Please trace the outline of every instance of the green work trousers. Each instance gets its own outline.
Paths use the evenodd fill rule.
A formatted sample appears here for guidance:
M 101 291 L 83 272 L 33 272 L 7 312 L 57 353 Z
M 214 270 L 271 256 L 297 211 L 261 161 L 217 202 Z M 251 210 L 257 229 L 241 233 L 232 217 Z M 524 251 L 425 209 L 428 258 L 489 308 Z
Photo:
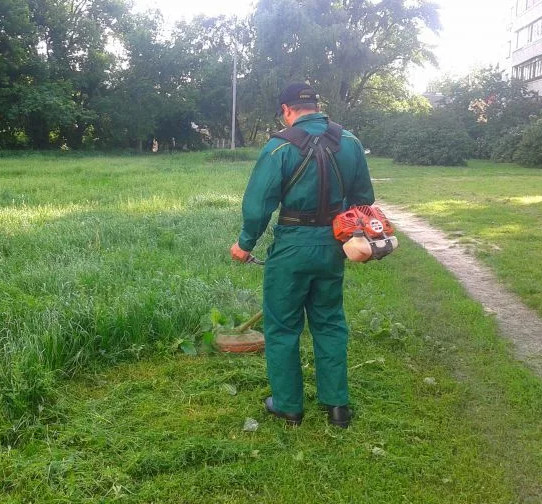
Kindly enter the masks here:
M 297 244 L 291 239 L 283 240 L 279 238 L 270 246 L 265 266 L 264 289 L 264 325 L 267 372 L 271 387 L 274 407 L 281 412 L 296 413 L 303 411 L 303 381 L 299 350 L 299 339 L 304 327 L 306 312 L 314 348 L 318 401 L 324 404 L 339 406 L 348 404 L 347 367 L 347 345 L 348 335 L 343 308 L 344 257 L 340 243 L 329 239 L 327 243 Z

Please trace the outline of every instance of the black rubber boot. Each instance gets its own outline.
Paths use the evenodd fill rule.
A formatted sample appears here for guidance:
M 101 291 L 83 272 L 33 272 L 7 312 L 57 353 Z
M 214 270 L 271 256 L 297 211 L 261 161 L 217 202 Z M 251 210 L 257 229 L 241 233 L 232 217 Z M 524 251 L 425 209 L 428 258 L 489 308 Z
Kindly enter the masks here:
M 343 428 L 347 428 L 350 424 L 353 414 L 352 410 L 347 406 L 339 406 L 321 405 L 322 409 L 328 412 L 328 422 L 333 425 Z
M 303 413 L 287 413 L 276 410 L 273 406 L 273 400 L 271 395 L 264 400 L 264 405 L 267 412 L 279 418 L 285 419 L 288 425 L 297 426 L 301 424 L 303 417 Z

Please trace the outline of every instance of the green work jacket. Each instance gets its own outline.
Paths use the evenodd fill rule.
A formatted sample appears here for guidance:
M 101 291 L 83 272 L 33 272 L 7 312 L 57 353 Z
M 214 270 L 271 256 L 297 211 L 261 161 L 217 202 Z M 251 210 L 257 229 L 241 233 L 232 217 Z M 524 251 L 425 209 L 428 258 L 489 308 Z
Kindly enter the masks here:
M 290 178 L 303 159 L 299 149 L 283 139 L 272 138 L 262 150 L 254 168 L 247 186 L 242 203 L 243 227 L 238 241 L 241 248 L 246 251 L 251 251 L 266 228 L 274 211 L 281 205 L 288 209 L 307 212 L 316 211 L 318 200 L 318 174 L 316 161 L 312 159 L 303 175 L 282 199 L 282 187 Z M 370 205 L 374 203 L 374 195 L 363 147 L 358 139 L 347 130 L 343 130 L 339 152 L 334 155 L 343 179 L 345 191 L 344 207 L 348 208 L 352 205 Z M 331 226 L 316 227 L 308 226 L 286 226 L 276 225 L 274 231 L 276 237 L 302 245 L 316 245 L 334 242 Z M 312 135 L 321 135 L 327 128 L 327 117 L 320 113 L 313 113 L 299 118 L 293 125 L 304 129 Z M 340 185 L 334 171 L 330 169 L 330 206 L 341 204 L 341 194 Z

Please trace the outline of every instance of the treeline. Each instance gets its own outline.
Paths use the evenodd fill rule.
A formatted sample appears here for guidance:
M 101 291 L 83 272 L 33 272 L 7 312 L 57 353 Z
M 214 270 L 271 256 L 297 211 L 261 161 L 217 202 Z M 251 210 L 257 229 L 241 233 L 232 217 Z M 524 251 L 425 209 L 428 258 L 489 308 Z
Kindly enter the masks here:
M 425 110 L 428 104 L 406 92 L 404 84 L 408 66 L 435 60 L 420 38 L 421 29 L 439 30 L 437 10 L 434 4 L 420 0 L 259 0 L 248 18 L 202 17 L 167 28 L 159 12 L 134 14 L 125 0 L 0 0 L 0 149 L 144 149 L 153 138 L 165 144 L 191 150 L 230 136 L 232 57 L 237 52 L 239 85 L 236 144 L 257 143 L 274 124 L 273 116 L 278 90 L 288 82 L 307 79 L 320 92 L 326 111 L 352 129 L 376 111 Z
M 405 113 L 398 111 L 380 111 L 360 122 L 359 127 L 362 138 L 375 154 L 393 157 L 396 161 L 411 164 L 434 165 L 462 165 L 470 158 L 490 159 L 499 162 L 517 162 L 523 165 L 542 167 L 542 102 L 537 93 L 530 92 L 523 81 L 504 81 L 499 69 L 490 67 L 457 79 L 446 78 L 432 84 L 434 108 L 416 113 Z

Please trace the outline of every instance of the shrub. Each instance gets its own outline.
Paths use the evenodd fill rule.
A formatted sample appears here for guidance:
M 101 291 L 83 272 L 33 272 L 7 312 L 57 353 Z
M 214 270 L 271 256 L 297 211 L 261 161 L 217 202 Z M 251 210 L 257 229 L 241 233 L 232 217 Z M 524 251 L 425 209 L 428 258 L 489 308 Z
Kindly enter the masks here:
M 460 122 L 450 115 L 440 111 L 434 111 L 430 116 L 413 116 L 404 124 L 403 128 L 397 135 L 393 149 L 394 161 L 409 164 L 432 165 L 443 165 L 450 166 L 465 165 L 466 161 L 473 151 L 473 143 Z
M 514 160 L 525 166 L 542 167 L 542 118 L 540 118 L 525 128 L 514 157 Z
M 372 154 L 391 157 L 393 156 L 393 147 L 396 143 L 396 139 L 401 130 L 404 123 L 408 121 L 410 116 L 400 115 L 391 115 L 387 114 L 381 116 L 370 125 L 360 131 L 358 135 L 362 143 L 365 147 L 370 149 Z
M 503 135 L 500 138 L 496 139 L 491 152 L 491 160 L 498 162 L 513 162 L 524 132 L 524 127 L 519 126 L 510 129 Z
M 496 140 L 489 136 L 478 136 L 473 138 L 472 132 L 467 131 L 472 140 L 472 151 L 470 157 L 477 159 L 489 159 L 491 156 L 493 146 Z

